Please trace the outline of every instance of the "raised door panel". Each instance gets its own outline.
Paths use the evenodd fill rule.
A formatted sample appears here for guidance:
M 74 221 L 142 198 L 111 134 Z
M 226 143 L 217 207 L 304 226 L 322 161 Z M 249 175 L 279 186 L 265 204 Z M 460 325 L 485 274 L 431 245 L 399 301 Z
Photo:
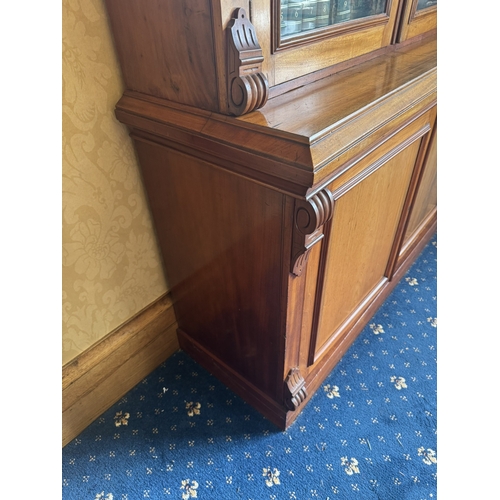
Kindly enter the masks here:
M 392 148 L 383 155 L 376 151 L 367 157 L 363 169 L 355 169 L 359 172 L 342 184 L 340 178 L 330 185 L 334 201 L 332 218 L 325 230 L 325 240 L 322 245 L 317 288 L 308 363 L 312 366 L 325 352 L 330 350 L 369 305 L 380 289 L 391 277 L 392 259 L 399 240 L 398 236 L 402 221 L 403 209 L 408 202 L 407 198 L 422 142 L 421 138 L 429 129 L 425 128 L 403 141 L 397 136 L 393 138 Z M 383 150 L 387 151 L 387 143 Z

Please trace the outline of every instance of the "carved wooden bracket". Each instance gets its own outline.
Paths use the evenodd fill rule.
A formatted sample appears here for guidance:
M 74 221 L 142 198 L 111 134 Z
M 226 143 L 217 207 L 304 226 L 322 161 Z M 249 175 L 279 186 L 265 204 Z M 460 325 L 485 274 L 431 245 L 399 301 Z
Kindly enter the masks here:
M 269 85 L 266 77 L 262 72 L 262 65 L 263 57 L 261 48 L 258 42 L 254 26 L 249 20 L 243 8 L 237 8 L 233 13 L 233 17 L 229 23 L 227 31 L 228 35 L 227 68 L 227 82 L 228 108 L 230 113 L 239 116 L 252 111 L 261 107 L 267 102 L 269 91 Z
M 308 200 L 297 200 L 295 204 L 295 209 L 294 224 L 292 242 L 292 249 L 291 272 L 297 276 L 301 275 L 306 264 L 312 246 L 323 238 L 323 225 L 332 218 L 334 201 L 331 192 L 327 189 L 323 189 Z
M 289 410 L 294 411 L 303 403 L 307 396 L 307 391 L 305 385 L 305 381 L 300 372 L 298 368 L 291 368 L 285 381 L 286 385 L 285 392 L 285 405 Z

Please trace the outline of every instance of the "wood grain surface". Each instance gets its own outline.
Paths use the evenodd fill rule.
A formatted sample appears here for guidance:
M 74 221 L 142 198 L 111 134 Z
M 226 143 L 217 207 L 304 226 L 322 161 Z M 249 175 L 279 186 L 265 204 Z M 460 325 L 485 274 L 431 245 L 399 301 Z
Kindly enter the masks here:
M 212 2 L 191 0 L 181 9 L 181 2 L 145 3 L 143 8 L 157 15 L 150 33 L 142 35 L 144 22 L 124 13 L 112 15 L 127 73 L 133 82 L 117 105 L 116 117 L 130 128 L 136 147 L 179 324 L 179 343 L 184 350 L 282 429 L 290 425 L 431 236 L 436 223 L 433 197 L 434 143 L 426 154 L 436 117 L 437 88 L 437 40 L 426 27 L 406 33 L 405 44 L 393 45 L 396 21 L 406 19 L 408 2 L 388 1 L 386 15 L 364 22 L 348 22 L 323 37 L 304 35 L 291 44 L 276 44 L 276 3 L 265 0 Z M 265 74 L 271 88 L 267 102 L 261 108 L 238 117 L 226 115 L 223 79 L 229 83 L 241 69 L 241 82 L 255 82 L 255 74 Z M 167 70 L 154 64 L 168 65 L 179 90 L 158 90 Z M 171 35 L 164 32 L 167 13 L 181 20 Z M 202 62 L 199 56 L 200 44 L 211 46 Z M 114 12 L 124 5 L 116 0 L 106 0 Z M 227 36 L 226 28 L 238 26 L 247 28 Z M 133 8 L 138 16 L 139 0 L 127 0 Z M 181 46 L 179 54 L 170 53 L 171 44 Z M 151 52 L 146 58 L 140 51 L 147 45 Z M 278 93 L 271 92 L 275 85 L 285 85 Z M 412 16 L 416 26 L 424 14 Z M 120 42 L 130 30 L 131 41 Z M 257 102 L 261 92 L 248 94 Z M 242 33 L 251 37 L 244 42 L 238 38 Z M 146 74 L 131 74 L 142 67 Z M 186 23 L 197 30 L 186 30 Z

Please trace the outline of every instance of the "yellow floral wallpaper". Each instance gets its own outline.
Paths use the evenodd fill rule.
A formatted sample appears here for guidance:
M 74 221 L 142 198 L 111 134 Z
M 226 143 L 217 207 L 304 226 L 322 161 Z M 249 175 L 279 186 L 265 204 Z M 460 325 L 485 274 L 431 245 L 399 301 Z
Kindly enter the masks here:
M 141 180 L 137 159 L 127 129 L 114 118 L 114 107 L 124 90 L 103 0 L 63 0 L 62 39 L 63 107 L 62 125 L 63 139 L 63 229 L 63 365 L 69 361 L 127 320 L 168 290 Z

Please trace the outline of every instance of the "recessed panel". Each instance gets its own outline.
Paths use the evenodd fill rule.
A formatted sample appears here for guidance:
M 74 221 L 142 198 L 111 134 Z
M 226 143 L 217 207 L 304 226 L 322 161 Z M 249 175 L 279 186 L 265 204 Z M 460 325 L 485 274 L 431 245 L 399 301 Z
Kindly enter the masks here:
M 429 151 L 426 163 L 420 184 L 419 190 L 414 203 L 406 231 L 405 240 L 405 244 L 412 237 L 415 232 L 432 212 L 436 209 L 437 205 L 437 131 L 431 140 L 429 147 Z

